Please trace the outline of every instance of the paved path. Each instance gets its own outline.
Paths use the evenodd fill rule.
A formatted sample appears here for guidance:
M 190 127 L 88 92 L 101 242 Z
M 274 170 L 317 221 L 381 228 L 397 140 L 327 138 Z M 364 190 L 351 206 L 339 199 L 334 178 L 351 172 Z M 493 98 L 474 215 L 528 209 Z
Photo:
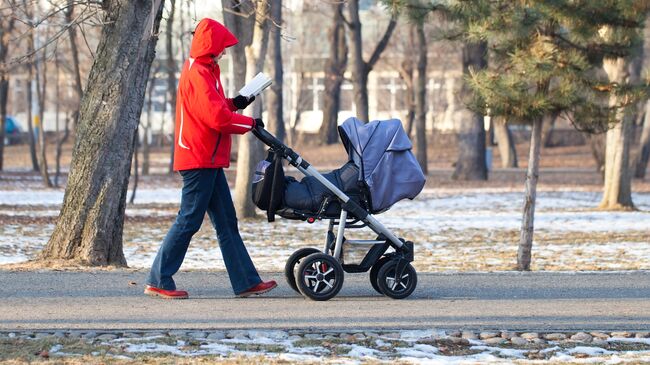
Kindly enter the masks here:
M 281 286 L 264 297 L 241 299 L 233 297 L 226 274 L 222 272 L 184 272 L 176 275 L 178 286 L 190 290 L 191 299 L 182 301 L 168 301 L 142 296 L 145 271 L 118 271 L 88 272 L 18 272 L 0 271 L 0 330 L 35 329 L 205 329 L 227 328 L 290 329 L 301 328 L 354 329 L 375 328 L 408 329 L 412 328 L 534 330 L 650 330 L 650 272 L 606 273 L 516 273 L 420 274 L 418 289 L 407 300 L 393 300 L 377 295 L 368 283 L 367 274 L 346 275 L 344 287 L 337 297 L 327 302 L 314 302 L 303 298 L 292 292 L 279 273 L 265 273 L 263 277 L 276 279 Z

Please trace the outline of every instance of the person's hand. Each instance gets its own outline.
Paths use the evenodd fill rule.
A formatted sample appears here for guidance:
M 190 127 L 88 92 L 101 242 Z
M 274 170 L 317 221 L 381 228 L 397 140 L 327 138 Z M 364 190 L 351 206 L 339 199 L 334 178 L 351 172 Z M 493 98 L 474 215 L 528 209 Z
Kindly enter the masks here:
M 252 96 L 249 98 L 246 97 L 241 95 L 237 95 L 236 97 L 232 99 L 232 101 L 234 105 L 238 109 L 244 109 L 249 105 L 255 100 L 255 96 Z
M 255 127 L 264 128 L 265 126 L 262 120 L 263 119 L 257 118 L 253 121 L 255 121 Z

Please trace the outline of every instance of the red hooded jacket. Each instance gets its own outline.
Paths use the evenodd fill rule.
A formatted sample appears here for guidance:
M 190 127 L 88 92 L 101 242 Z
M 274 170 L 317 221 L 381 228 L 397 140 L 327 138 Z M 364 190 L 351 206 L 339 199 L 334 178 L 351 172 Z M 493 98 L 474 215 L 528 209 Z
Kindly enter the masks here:
M 221 82 L 219 67 L 211 57 L 220 55 L 223 50 L 238 43 L 237 38 L 224 26 L 213 19 L 201 19 L 195 30 L 190 52 L 190 58 L 184 63 L 179 82 L 176 107 L 174 171 L 202 168 L 219 168 L 228 167 L 230 162 L 231 134 L 243 134 L 251 130 L 254 125 L 254 119 L 235 113 L 237 109 L 230 99 L 226 99 Z

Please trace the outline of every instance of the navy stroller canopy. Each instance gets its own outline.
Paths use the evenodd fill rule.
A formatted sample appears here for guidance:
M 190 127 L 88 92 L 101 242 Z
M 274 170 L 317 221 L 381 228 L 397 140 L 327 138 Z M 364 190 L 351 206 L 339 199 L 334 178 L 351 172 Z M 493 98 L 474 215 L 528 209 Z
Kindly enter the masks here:
M 405 198 L 413 199 L 420 193 L 425 183 L 425 177 L 419 164 L 411 151 L 412 144 L 398 119 L 394 119 L 383 121 L 373 121 L 366 124 L 353 117 L 348 119 L 338 127 L 340 137 L 349 157 L 359 168 L 360 174 L 359 179 L 365 181 L 369 189 L 371 200 L 371 209 L 376 212 L 388 209 L 396 202 Z

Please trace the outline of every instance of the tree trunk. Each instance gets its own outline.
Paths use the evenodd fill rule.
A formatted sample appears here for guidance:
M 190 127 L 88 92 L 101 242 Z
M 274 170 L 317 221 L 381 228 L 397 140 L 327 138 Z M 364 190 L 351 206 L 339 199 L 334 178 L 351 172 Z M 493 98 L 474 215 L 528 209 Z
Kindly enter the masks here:
M 648 161 L 650 160 L 650 100 L 648 100 L 645 105 L 645 114 L 643 128 L 641 136 L 640 143 L 638 150 L 637 161 L 635 167 L 635 177 L 637 178 L 644 179 L 648 165 Z
M 175 14 L 175 6 L 176 0 L 170 0 L 170 9 L 166 27 L 166 42 L 167 64 L 167 81 L 168 89 L 167 93 L 170 101 L 171 110 L 170 115 L 171 118 L 172 140 L 174 131 L 176 111 L 176 101 L 177 93 L 176 78 L 177 66 L 174 54 L 173 41 L 174 37 L 173 32 L 173 25 Z M 173 174 L 173 166 L 175 143 L 170 143 L 170 159 L 168 169 L 169 174 Z M 181 13 L 181 20 L 183 19 L 182 12 Z
M 348 3 L 350 37 L 351 59 L 351 70 L 353 89 L 353 94 L 357 117 L 364 122 L 369 122 L 367 79 L 368 72 L 365 69 L 366 65 L 363 59 L 363 52 L 362 39 L 361 24 L 359 16 L 359 0 L 350 0 Z
M 405 92 L 406 100 L 405 100 L 407 111 L 405 130 L 410 139 L 414 127 L 415 113 L 415 94 L 414 63 L 411 54 L 405 54 L 405 58 L 402 62 L 398 70 L 400 77 L 404 83 L 406 88 Z M 416 32 L 412 29 L 416 26 L 411 26 L 411 33 Z M 413 50 L 416 48 L 413 41 Z
M 345 34 L 344 23 L 342 13 L 343 3 L 334 5 L 334 13 L 332 26 L 329 31 L 329 35 L 330 53 L 325 68 L 323 121 L 319 131 L 319 140 L 321 144 L 335 144 L 338 140 L 338 135 L 337 131 L 338 123 L 338 113 L 340 109 L 340 104 L 341 86 L 344 80 L 344 75 L 347 64 L 347 45 Z
M 57 142 L 56 146 L 57 146 L 56 152 L 57 156 L 55 163 L 55 167 L 54 186 L 58 188 L 58 181 L 60 173 L 60 153 L 58 149 L 60 139 L 61 139 L 60 132 L 60 102 L 57 100 L 55 103 L 55 126 Z M 55 95 L 60 95 L 60 66 L 57 53 L 56 52 L 54 56 L 55 66 Z
M 0 20 L 0 171 L 3 171 L 5 130 L 6 126 L 7 107 L 9 84 L 9 71 L 6 67 L 6 59 L 9 49 L 9 42 L 14 26 L 16 18 L 12 16 L 7 16 Z M 8 0 L 6 3 L 12 7 L 15 6 L 15 0 Z
M 458 125 L 458 157 L 452 178 L 456 180 L 487 180 L 488 173 L 486 163 L 486 139 L 483 115 L 465 109 L 463 112 L 458 114 L 463 116 L 457 121 Z M 480 43 L 465 43 L 463 49 L 463 70 L 465 75 L 469 75 L 470 70 L 478 71 L 487 67 L 487 45 L 484 41 Z M 471 92 L 464 81 L 461 91 L 463 99 Z
M 83 87 L 81 77 L 79 58 L 79 54 L 76 37 L 76 26 L 70 26 L 67 30 L 69 38 L 71 53 L 73 64 L 73 72 L 75 80 L 75 90 L 78 97 L 78 103 L 73 113 L 73 129 L 76 129 L 79 118 L 79 109 L 82 97 L 83 97 Z M 74 5 L 73 0 L 68 0 L 66 12 L 64 12 L 66 23 L 71 24 L 73 21 L 72 14 L 73 16 Z M 64 143 L 67 139 L 67 136 L 63 141 Z
M 61 158 L 63 150 L 63 145 L 65 141 L 69 136 L 70 131 L 69 126 L 70 118 L 67 112 L 64 123 L 64 128 L 63 135 L 58 138 L 56 145 L 56 158 L 55 156 L 56 163 L 56 167 L 54 181 L 54 187 L 60 187 L 59 181 L 61 174 L 61 169 L 60 171 L 61 163 Z M 59 135 L 58 131 L 56 135 Z
M 300 121 L 301 115 L 305 109 L 305 102 L 306 97 L 305 93 L 298 92 L 297 97 L 295 109 L 295 116 L 293 121 L 290 125 L 289 134 L 288 132 L 289 145 L 295 145 L 297 142 L 297 133 L 296 128 Z M 298 77 L 297 84 L 295 90 L 303 90 L 305 77 L 304 72 L 301 72 Z
M 596 164 L 596 169 L 604 178 L 604 176 L 606 137 L 605 133 L 598 134 L 585 133 L 583 134 L 588 142 L 593 157 Z
M 0 171 L 4 170 L 3 169 L 4 153 L 5 133 L 6 123 L 8 94 L 9 82 L 8 78 L 5 73 L 0 71 Z
M 617 123 L 615 127 L 607 131 L 606 140 L 606 146 L 604 184 L 604 193 L 599 208 L 607 210 L 634 209 L 631 194 L 631 175 L 629 153 L 633 135 L 633 123 L 632 106 L 617 110 L 616 115 Z M 628 59 L 618 58 L 614 60 L 604 60 L 603 66 L 608 75 L 611 82 L 627 83 L 632 76 L 630 72 Z M 616 105 L 618 101 L 616 96 L 611 96 L 610 101 L 611 106 Z
M 256 165 L 263 156 L 263 145 L 252 133 L 248 133 L 240 136 L 237 163 L 237 170 L 235 192 L 235 207 L 238 218 L 246 218 L 255 217 L 255 207 L 252 201 L 252 192 L 250 187 L 253 179 Z M 268 46 L 269 30 L 269 23 L 267 20 L 268 11 L 266 1 L 259 1 L 256 5 L 256 20 L 251 44 L 246 47 L 247 73 L 246 79 L 250 80 L 258 73 L 263 70 L 264 62 Z M 263 100 L 259 100 L 246 110 L 246 115 L 257 117 L 261 117 L 262 112 Z M 257 97 L 262 98 L 262 93 Z
M 76 29 L 73 25 L 67 28 L 73 65 L 73 69 L 75 80 L 74 89 L 77 96 L 76 104 L 72 113 L 73 129 L 77 127 L 79 116 L 79 109 L 82 97 L 83 97 L 83 87 L 82 85 L 77 43 L 76 38 Z M 70 135 L 69 118 L 66 116 L 63 135 L 57 140 L 56 151 L 56 170 L 54 180 L 54 185 L 58 187 L 59 185 L 60 169 L 60 161 L 62 154 L 63 146 L 67 141 Z M 66 24 L 70 24 L 74 21 L 72 17 L 74 9 L 73 0 L 68 0 L 66 9 L 64 13 Z
M 44 115 L 46 102 L 47 82 L 47 64 L 45 55 L 46 51 L 46 47 L 43 50 L 43 59 L 36 64 L 36 80 L 38 99 L 37 108 L 40 128 L 39 129 L 37 146 L 39 151 L 40 159 L 39 167 L 42 180 L 45 187 L 50 188 L 53 186 L 49 176 L 47 160 L 47 151 Z
M 269 53 L 272 61 L 273 75 L 273 82 L 268 98 L 268 128 L 279 140 L 284 141 L 286 137 L 283 108 L 283 76 L 281 27 L 282 23 L 282 0 L 276 0 L 271 2 L 270 9 L 270 16 L 274 24 L 271 29 L 271 35 Z
M 415 109 L 416 107 L 415 94 L 414 61 L 411 52 L 407 52 L 404 56 L 404 60 L 402 62 L 398 71 L 400 76 L 404 83 L 406 88 L 405 92 L 406 100 L 407 113 L 405 130 L 410 139 L 412 135 L 413 129 L 415 122 Z M 417 49 L 415 41 L 415 35 L 417 32 L 417 25 L 413 24 L 409 28 L 409 41 L 410 51 L 414 51 Z
M 222 0 L 222 5 L 224 22 L 226 26 L 239 40 L 238 44 L 228 49 L 232 59 L 232 64 L 238 66 L 233 68 L 234 78 L 234 83 L 238 89 L 246 83 L 247 68 L 247 61 L 245 48 L 251 44 L 253 36 L 253 28 L 255 24 L 256 16 L 246 16 L 253 11 L 254 2 L 250 0 Z
M 517 259 L 517 270 L 522 271 L 530 271 L 532 246 L 534 230 L 534 218 L 536 198 L 536 193 L 539 171 L 542 125 L 543 123 L 542 118 L 538 118 L 533 121 L 530 145 L 528 166 L 525 185 L 525 197 L 523 209 L 523 215 Z
M 142 145 L 142 175 L 145 176 L 150 174 L 150 144 L 151 142 L 149 138 L 152 126 L 152 113 L 153 95 L 156 79 L 157 69 L 154 69 L 149 80 L 149 85 L 147 99 L 147 109 L 146 124 L 142 127 L 143 132 Z M 136 132 L 136 146 L 138 140 Z
M 365 122 L 369 122 L 368 90 L 367 88 L 368 76 L 381 55 L 385 49 L 396 26 L 397 22 L 396 13 L 392 14 L 388 25 L 381 39 L 375 48 L 368 62 L 363 60 L 363 47 L 361 22 L 359 15 L 359 0 L 350 0 L 348 3 L 349 16 L 350 20 L 346 23 L 351 33 L 350 41 L 352 62 L 352 70 L 351 70 L 357 118 Z
M 33 91 L 34 93 L 33 84 L 33 66 L 31 63 L 27 65 L 28 84 L 26 88 L 27 104 L 27 115 L 28 137 L 29 148 L 33 171 L 39 171 L 38 161 L 37 157 L 36 146 L 36 142 L 33 118 Z
M 542 128 L 542 143 L 541 141 L 543 147 L 552 147 L 551 143 L 550 143 L 555 124 L 559 114 L 558 112 L 554 112 L 554 113 L 544 116 Z
M 415 102 L 415 110 L 416 140 L 415 147 L 416 157 L 425 175 L 428 174 L 427 143 L 426 136 L 426 111 L 427 113 L 426 96 L 427 68 L 427 43 L 424 31 L 424 26 L 422 22 L 418 22 L 417 27 L 417 31 L 418 59 L 416 67 L 417 73 L 415 80 L 414 96 Z
M 80 110 L 80 116 L 69 177 L 62 208 L 52 236 L 40 256 L 44 260 L 60 259 L 82 264 L 127 266 L 122 247 L 124 215 L 133 150 L 133 142 L 141 112 L 147 80 L 154 55 L 163 4 L 159 0 L 147 1 L 106 0 L 104 4 L 105 20 L 95 59 Z
M 496 137 L 501 158 L 502 168 L 514 168 L 518 167 L 517 153 L 516 152 L 514 141 L 512 134 L 505 119 L 501 117 L 494 117 L 492 120 L 493 129 Z
M 134 134 L 133 147 L 134 145 L 133 162 L 133 167 L 134 175 L 133 188 L 129 199 L 129 203 L 133 205 L 135 198 L 136 194 L 139 180 L 139 163 L 138 159 L 139 149 L 139 128 L 136 128 L 136 133 Z

